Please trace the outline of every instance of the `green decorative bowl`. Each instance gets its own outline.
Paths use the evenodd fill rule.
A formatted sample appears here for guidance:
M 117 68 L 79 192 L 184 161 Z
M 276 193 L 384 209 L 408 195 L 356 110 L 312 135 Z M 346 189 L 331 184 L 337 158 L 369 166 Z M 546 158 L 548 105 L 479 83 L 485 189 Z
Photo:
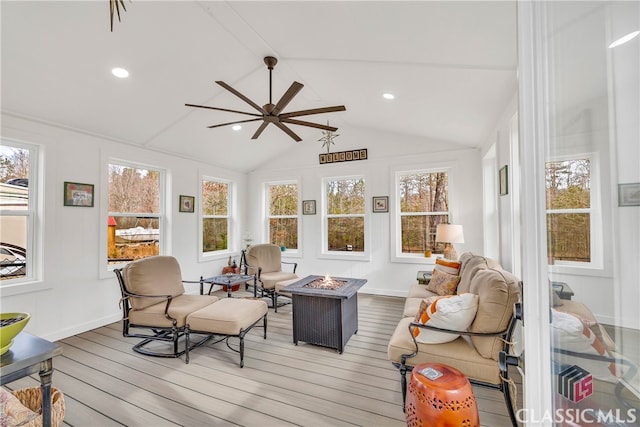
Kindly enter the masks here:
M 26 313 L 17 313 L 4 313 L 0 314 L 0 355 L 6 353 L 10 348 L 13 343 L 14 338 L 18 335 L 26 325 L 30 318 L 30 314 Z

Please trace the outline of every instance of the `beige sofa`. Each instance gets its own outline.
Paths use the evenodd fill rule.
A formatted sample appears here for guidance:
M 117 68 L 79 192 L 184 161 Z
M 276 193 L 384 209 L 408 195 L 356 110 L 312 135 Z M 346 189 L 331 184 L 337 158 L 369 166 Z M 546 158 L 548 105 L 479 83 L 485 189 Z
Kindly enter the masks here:
M 460 336 L 452 341 L 438 344 L 426 344 L 416 341 L 414 328 L 420 328 L 420 333 L 443 330 L 413 321 L 423 299 L 436 295 L 421 284 L 412 284 L 405 303 L 404 316 L 399 322 L 388 344 L 388 358 L 400 371 L 403 396 L 403 403 L 406 396 L 407 379 L 406 374 L 412 370 L 414 366 L 424 363 L 442 363 L 456 368 L 469 378 L 471 383 L 496 389 L 502 391 L 513 424 L 517 425 L 512 406 L 507 367 L 507 361 L 515 361 L 507 356 L 507 346 L 515 325 L 514 308 L 520 300 L 521 288 L 518 278 L 503 269 L 497 261 L 467 252 L 461 256 L 460 280 L 455 294 L 471 293 L 478 296 L 478 309 L 467 331 L 457 332 Z

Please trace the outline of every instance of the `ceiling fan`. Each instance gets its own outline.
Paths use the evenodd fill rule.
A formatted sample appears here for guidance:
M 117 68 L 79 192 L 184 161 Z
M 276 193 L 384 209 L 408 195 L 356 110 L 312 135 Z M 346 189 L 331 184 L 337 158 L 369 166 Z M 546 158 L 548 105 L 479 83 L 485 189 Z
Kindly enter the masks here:
M 263 120 L 262 123 L 253 135 L 251 139 L 257 139 L 267 126 L 272 123 L 283 131 L 297 142 L 302 140 L 299 136 L 290 129 L 286 124 L 290 124 L 306 126 L 334 132 L 338 129 L 333 126 L 326 125 L 295 119 L 292 117 L 297 117 L 331 112 L 344 111 L 346 110 L 345 106 L 337 106 L 317 108 L 284 113 L 282 111 L 298 93 L 305 86 L 295 80 L 289 88 L 275 105 L 272 102 L 272 72 L 274 67 L 277 63 L 277 58 L 270 56 L 266 56 L 264 61 L 269 71 L 269 103 L 261 107 L 244 95 L 222 81 L 216 81 L 216 83 L 235 95 L 254 108 L 258 113 L 247 112 L 229 109 L 199 105 L 189 104 L 185 106 L 237 113 L 255 117 L 250 119 L 231 122 L 208 126 L 208 128 L 213 128 L 230 125 Z

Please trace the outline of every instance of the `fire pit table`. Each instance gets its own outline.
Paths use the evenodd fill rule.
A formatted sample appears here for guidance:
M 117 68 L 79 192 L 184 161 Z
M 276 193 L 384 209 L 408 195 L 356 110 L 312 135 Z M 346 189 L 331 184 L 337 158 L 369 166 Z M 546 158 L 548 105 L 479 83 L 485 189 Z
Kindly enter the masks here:
M 365 279 L 359 279 L 310 275 L 285 287 L 280 291 L 290 293 L 292 297 L 293 325 L 293 340 L 296 345 L 300 341 L 337 349 L 338 353 L 342 353 L 346 344 L 352 335 L 358 331 L 358 320 L 357 291 L 368 281 Z

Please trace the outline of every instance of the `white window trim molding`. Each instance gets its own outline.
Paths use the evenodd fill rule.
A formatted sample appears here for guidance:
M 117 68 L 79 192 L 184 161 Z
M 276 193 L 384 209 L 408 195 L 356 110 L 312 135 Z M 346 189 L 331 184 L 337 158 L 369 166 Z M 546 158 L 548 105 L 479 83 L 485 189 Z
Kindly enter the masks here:
M 100 192 L 100 214 L 100 224 L 107 224 L 110 214 L 108 210 L 109 204 L 108 200 L 109 194 L 109 164 L 117 164 L 123 166 L 139 169 L 150 169 L 159 172 L 160 176 L 159 189 L 160 204 L 159 209 L 159 228 L 161 238 L 159 242 L 159 255 L 170 255 L 171 241 L 171 237 L 168 232 L 168 226 L 171 222 L 171 204 L 169 200 L 171 177 L 170 172 L 165 168 L 159 166 L 128 160 L 102 153 L 101 156 L 101 187 L 105 190 Z M 106 226 L 98 226 L 99 234 L 99 253 L 100 259 L 99 266 L 99 279 L 113 278 L 113 269 L 122 268 L 126 263 L 113 264 L 109 265 L 107 260 L 108 231 Z
M 590 207 L 581 209 L 557 210 L 552 211 L 558 213 L 574 212 L 578 213 L 582 212 L 586 212 L 590 214 L 590 246 L 591 262 L 580 262 L 556 260 L 553 265 L 549 265 L 549 271 L 553 273 L 562 274 L 572 274 L 592 276 L 599 276 L 603 275 L 604 265 L 604 249 L 605 245 L 603 233 L 601 193 L 600 170 L 600 163 L 598 153 L 592 152 L 586 153 L 577 153 L 569 155 L 551 156 L 545 160 L 545 171 L 546 169 L 546 163 L 579 159 L 588 159 L 590 162 Z M 547 215 L 550 211 L 546 208 Z
M 25 277 L 16 279 L 11 279 L 0 282 L 1 296 L 11 296 L 51 289 L 51 285 L 45 283 L 43 278 L 44 252 L 45 187 L 44 170 L 45 147 L 39 144 L 25 142 L 10 138 L 2 137 L 2 141 L 9 146 L 29 150 L 29 199 L 28 214 L 26 215 L 27 227 L 26 245 L 28 249 L 27 256 L 27 271 Z
M 370 191 L 367 184 L 368 180 L 366 174 L 360 174 L 356 175 L 349 175 L 324 177 L 320 180 L 321 184 L 321 192 L 320 203 L 316 210 L 319 214 L 321 219 L 321 250 L 317 257 L 323 259 L 370 262 L 371 260 L 371 237 L 370 226 L 371 206 L 368 202 L 371 198 Z M 364 252 L 329 251 L 327 248 L 328 229 L 326 209 L 327 207 L 326 188 L 327 182 L 335 180 L 346 180 L 348 179 L 363 179 L 365 183 L 364 207 L 365 209 L 363 215 L 358 214 L 354 216 L 364 216 Z
M 240 251 L 240 245 L 238 221 L 236 217 L 238 210 L 237 184 L 232 180 L 213 176 L 205 173 L 200 173 L 199 175 L 197 199 L 199 208 L 197 213 L 198 219 L 198 262 L 205 262 L 227 258 L 230 256 L 237 256 Z M 228 197 L 227 228 L 228 237 L 227 242 L 227 249 L 204 253 L 202 249 L 203 245 L 203 216 L 202 209 L 203 203 L 202 184 L 205 180 L 228 184 Z
M 393 166 L 390 171 L 390 177 L 389 181 L 392 186 L 390 193 L 394 196 L 390 198 L 389 204 L 390 220 L 390 262 L 395 263 L 431 265 L 435 265 L 436 259 L 444 256 L 441 254 L 433 254 L 431 258 L 426 258 L 421 254 L 406 254 L 402 252 L 401 235 L 401 216 L 399 212 L 400 189 L 398 184 L 400 176 L 413 173 L 424 173 L 447 172 L 448 176 L 448 197 L 450 209 L 448 213 L 449 217 L 450 223 L 455 223 L 453 219 L 457 216 L 457 211 L 453 208 L 459 205 L 457 201 L 455 187 L 455 171 L 458 163 L 455 161 L 439 161 L 427 165 L 423 164 L 409 164 Z
M 303 258 L 302 237 L 302 196 L 301 181 L 299 177 L 290 179 L 270 180 L 262 183 L 262 206 L 263 208 L 261 217 L 263 220 L 262 235 L 263 233 L 263 241 L 269 242 L 270 238 L 269 228 L 270 226 L 269 221 L 270 217 L 269 206 L 269 194 L 268 190 L 270 186 L 277 185 L 295 184 L 297 189 L 297 245 L 297 249 L 286 248 L 282 255 L 284 257 L 299 258 Z

